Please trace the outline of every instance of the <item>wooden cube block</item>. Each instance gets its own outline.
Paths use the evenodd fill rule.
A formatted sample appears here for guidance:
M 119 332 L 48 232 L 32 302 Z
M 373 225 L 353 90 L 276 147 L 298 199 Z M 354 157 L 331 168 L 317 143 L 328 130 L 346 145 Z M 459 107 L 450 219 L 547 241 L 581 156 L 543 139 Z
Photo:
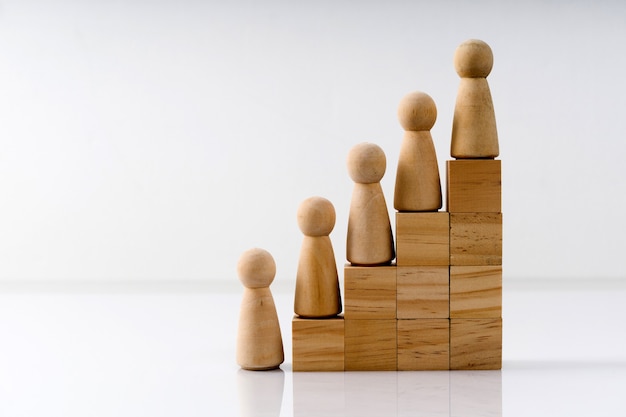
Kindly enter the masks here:
M 494 370 L 501 369 L 502 365 L 502 318 L 494 318 L 492 319 L 450 319 L 450 369 L 455 370 Z
M 449 319 L 410 319 L 408 320 L 398 320 L 397 326 L 398 360 L 398 370 L 402 371 L 427 370 L 449 370 Z
M 395 371 L 397 368 L 397 350 L 396 319 L 384 319 L 380 320 L 372 319 L 355 319 L 351 320 L 346 318 L 345 323 L 345 371 Z
M 440 266 L 449 265 L 449 213 L 445 212 L 396 212 L 397 266 Z
M 427 318 L 449 318 L 449 290 L 450 286 L 449 277 L 449 266 L 405 266 L 397 268 L 397 318 L 402 319 Z
M 502 266 L 450 266 L 450 318 L 501 318 L 502 310 Z
M 396 265 L 382 266 L 358 266 L 346 265 L 344 269 L 344 313 L 346 319 L 389 319 L 396 318 Z
M 447 160 L 447 211 L 451 213 L 468 212 L 489 212 L 496 213 L 501 212 L 501 161 L 486 159 Z
M 450 265 L 502 265 L 502 213 L 450 213 Z
M 292 337 L 293 371 L 344 371 L 344 318 L 340 316 L 335 318 L 319 319 L 306 319 L 294 317 L 292 321 Z

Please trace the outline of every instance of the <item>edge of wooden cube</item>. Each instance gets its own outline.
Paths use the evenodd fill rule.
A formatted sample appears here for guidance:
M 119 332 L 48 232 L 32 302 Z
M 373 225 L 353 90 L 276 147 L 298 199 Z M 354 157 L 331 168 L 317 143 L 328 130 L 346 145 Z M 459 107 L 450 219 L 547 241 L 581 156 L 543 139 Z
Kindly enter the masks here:
M 345 371 L 344 361 L 345 355 L 345 322 L 343 317 L 339 316 L 334 318 L 318 319 L 306 319 L 294 316 L 292 320 L 292 366 L 294 372 L 305 371 Z

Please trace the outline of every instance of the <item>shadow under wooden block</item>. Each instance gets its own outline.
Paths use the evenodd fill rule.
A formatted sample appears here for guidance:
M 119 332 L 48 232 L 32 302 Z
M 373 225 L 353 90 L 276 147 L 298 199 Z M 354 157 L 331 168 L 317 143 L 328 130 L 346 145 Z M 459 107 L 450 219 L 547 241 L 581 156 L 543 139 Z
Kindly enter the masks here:
M 293 371 L 344 371 L 344 318 L 339 316 L 335 318 L 317 319 L 306 319 L 294 317 L 292 321 L 292 353 Z
M 502 265 L 502 213 L 450 213 L 450 265 Z
M 449 265 L 449 231 L 450 226 L 449 213 L 445 212 L 396 212 L 396 238 L 397 266 L 444 266 Z
M 374 319 L 345 319 L 345 371 L 395 371 L 397 368 L 397 328 L 396 324 L 397 320 L 395 318 L 378 320 Z
M 501 369 L 502 365 L 502 318 L 480 319 L 460 319 L 450 319 L 450 369 L 455 370 L 494 370 Z
M 344 269 L 344 314 L 346 319 L 396 319 L 396 265 L 380 266 L 358 266 L 346 265 Z
M 472 212 L 489 212 L 496 213 L 501 212 L 501 161 L 489 159 L 465 159 L 461 160 L 447 160 L 447 211 L 451 213 Z
M 397 319 L 432 318 L 449 318 L 449 290 L 450 286 L 448 266 L 405 266 L 397 268 Z
M 449 334 L 449 319 L 410 319 L 406 320 L 398 320 L 397 327 L 398 371 L 431 370 L 449 370 L 449 364 L 450 343 Z
M 502 266 L 450 266 L 450 318 L 500 318 L 502 313 Z

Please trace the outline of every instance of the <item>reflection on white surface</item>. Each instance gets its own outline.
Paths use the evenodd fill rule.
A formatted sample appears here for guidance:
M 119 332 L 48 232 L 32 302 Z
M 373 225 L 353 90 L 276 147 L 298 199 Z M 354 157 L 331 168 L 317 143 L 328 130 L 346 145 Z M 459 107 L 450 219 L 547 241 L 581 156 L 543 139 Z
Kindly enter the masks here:
M 262 416 L 273 417 L 279 417 L 281 414 L 281 407 L 283 398 L 284 386 L 284 372 L 280 369 L 265 371 L 251 371 L 240 369 L 237 374 L 237 384 L 239 397 L 240 415 L 242 417 Z
M 293 413 L 294 417 L 325 416 L 352 416 L 356 417 L 377 416 L 420 416 L 439 417 L 462 416 L 468 417 L 475 416 L 502 417 L 502 375 L 500 371 L 440 371 L 436 372 L 357 372 L 335 373 L 293 373 Z
M 442 417 L 448 417 L 450 413 L 449 401 L 450 397 L 450 376 L 449 372 L 437 371 L 439 372 L 406 372 L 398 373 L 398 416 L 419 416 Z
M 502 382 L 501 371 L 455 371 L 450 373 L 450 416 L 457 417 L 457 416 L 472 417 L 476 416 L 487 417 L 495 417 L 502 416 Z
M 293 375 L 293 413 L 294 417 L 341 416 L 345 415 L 346 409 L 345 382 L 346 373 L 340 372 L 295 372 Z
M 111 285 L 44 288 L 0 284 L 0 416 L 93 417 L 248 416 L 434 416 L 579 417 L 620 416 L 626 408 L 626 332 L 621 330 L 626 319 L 626 292 L 623 288 L 516 290 L 504 291 L 503 371 L 291 373 L 290 323 L 293 306 L 293 292 L 274 294 L 283 329 L 286 358 L 279 372 L 240 372 L 234 357 L 240 293 L 234 292 L 213 292 L 202 286 L 131 286 Z

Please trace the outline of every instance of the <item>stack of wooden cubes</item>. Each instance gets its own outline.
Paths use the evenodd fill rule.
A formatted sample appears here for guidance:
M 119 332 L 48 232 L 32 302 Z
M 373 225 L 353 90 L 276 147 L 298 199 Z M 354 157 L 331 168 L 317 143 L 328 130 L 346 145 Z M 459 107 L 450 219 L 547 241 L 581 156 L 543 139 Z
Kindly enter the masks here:
M 344 315 L 327 319 L 292 319 L 293 371 L 381 371 L 502 369 L 502 250 L 501 161 L 496 159 L 499 153 L 493 106 L 486 78 L 493 63 L 491 49 L 483 41 L 469 40 L 459 46 L 455 54 L 455 67 L 461 79 L 455 110 L 451 149 L 453 159 L 446 162 L 446 211 L 441 211 L 441 186 L 430 131 L 436 117 L 434 102 L 424 93 L 411 94 L 398 111 L 405 133 L 396 185 L 395 262 L 382 265 L 347 264 L 344 268 Z M 401 165 L 406 162 L 408 175 L 401 173 Z M 416 201 L 411 201 L 416 189 L 421 193 Z M 399 189 L 406 193 L 399 202 Z
M 447 209 L 450 214 L 450 369 L 501 369 L 502 332 L 502 224 L 501 201 L 501 161 L 493 159 L 459 159 L 447 161 Z
M 344 315 L 327 319 L 293 319 L 293 371 L 422 370 L 473 369 L 500 369 L 502 346 L 502 224 L 501 201 L 501 161 L 494 159 L 459 159 L 446 161 L 447 211 L 425 212 L 396 212 L 396 237 L 397 255 L 395 264 L 379 266 L 361 266 L 345 265 L 344 270 Z

